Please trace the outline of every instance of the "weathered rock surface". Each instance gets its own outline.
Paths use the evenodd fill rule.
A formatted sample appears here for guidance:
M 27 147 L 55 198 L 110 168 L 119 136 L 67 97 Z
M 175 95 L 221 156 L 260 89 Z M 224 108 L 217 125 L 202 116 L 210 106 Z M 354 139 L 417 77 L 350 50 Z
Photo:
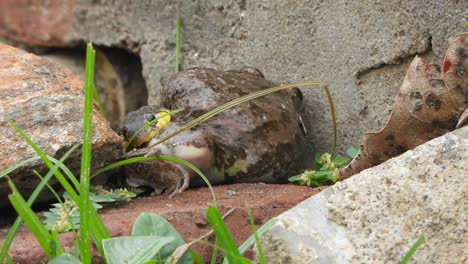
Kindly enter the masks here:
M 171 199 L 166 196 L 158 196 L 139 198 L 117 208 L 103 210 L 101 216 L 112 236 L 125 236 L 130 234 L 133 222 L 141 213 L 146 212 L 160 214 L 168 220 L 182 236 L 187 243 L 209 232 L 210 228 L 205 219 L 206 208 L 212 204 L 211 194 L 207 188 L 189 189 Z M 262 225 L 275 216 L 287 210 L 305 199 L 318 192 L 319 189 L 313 189 L 306 187 L 287 185 L 259 184 L 234 184 L 214 187 L 220 211 L 224 214 L 232 208 L 237 208 L 225 218 L 225 222 L 232 233 L 238 246 L 247 239 L 252 233 L 245 207 L 249 207 L 257 224 Z M 23 230 L 15 239 L 9 252 L 15 263 L 46 263 L 45 255 L 30 232 Z M 212 248 L 198 244 L 193 248 L 203 256 L 207 264 L 211 256 Z M 68 248 L 73 248 L 73 233 L 60 234 L 62 245 Z M 0 230 L 0 244 L 5 237 L 7 230 Z M 103 261 L 95 255 L 93 263 L 100 263 Z M 213 243 L 213 236 L 208 239 Z
M 56 64 L 37 56 L 6 45 L 0 45 L 0 167 L 0 172 L 36 155 L 34 151 L 5 120 L 2 116 L 7 116 L 21 128 L 43 151 L 57 159 L 73 146 L 82 142 L 82 133 L 84 94 L 83 90 L 84 84 L 82 80 L 68 70 L 62 68 Z M 122 148 L 119 143 L 123 140 L 111 130 L 107 121 L 98 112 L 96 106 L 93 113 L 93 164 L 94 168 L 103 166 L 120 156 Z M 40 160 L 9 174 L 15 183 L 24 194 L 31 192 L 39 182 L 38 177 L 33 174 L 32 169 L 44 173 L 45 167 Z M 0 181 L 0 207 L 8 203 L 7 194 L 11 192 L 6 181 L 3 177 Z M 81 152 L 77 150 L 71 155 L 66 163 L 76 172 L 80 165 Z
M 0 1 L 0 34 L 25 43 L 46 46 L 70 45 L 83 40 L 102 45 L 124 47 L 141 55 L 144 76 L 149 90 L 150 103 L 157 103 L 161 79 L 172 75 L 175 45 L 175 19 L 178 14 L 184 22 L 183 35 L 183 64 L 185 68 L 196 66 L 211 67 L 225 70 L 251 66 L 261 69 L 267 79 L 277 83 L 288 83 L 309 80 L 322 80 L 330 85 L 337 105 L 340 150 L 344 150 L 353 145 L 358 146 L 363 131 L 378 131 L 385 123 L 408 65 L 416 54 L 441 60 L 446 49 L 448 37 L 465 30 L 463 24 L 468 16 L 468 1 L 409 0 L 404 2 L 367 0 L 363 1 L 283 1 L 279 0 L 269 1 L 212 0 L 194 1 L 104 1 L 70 0 L 61 2 L 15 1 Z M 328 150 L 332 136 L 331 124 L 326 98 L 321 91 L 304 88 L 307 106 L 306 122 L 310 131 L 310 146 L 320 150 Z
M 362 172 L 325 190 L 278 217 L 279 221 L 267 234 L 263 239 L 263 245 L 270 263 L 398 263 L 420 235 L 425 235 L 426 241 L 413 256 L 414 263 L 466 263 L 468 259 L 466 250 L 468 245 L 466 213 L 468 209 L 468 201 L 466 195 L 468 189 L 468 127 L 463 127 L 426 143 L 398 157 Z

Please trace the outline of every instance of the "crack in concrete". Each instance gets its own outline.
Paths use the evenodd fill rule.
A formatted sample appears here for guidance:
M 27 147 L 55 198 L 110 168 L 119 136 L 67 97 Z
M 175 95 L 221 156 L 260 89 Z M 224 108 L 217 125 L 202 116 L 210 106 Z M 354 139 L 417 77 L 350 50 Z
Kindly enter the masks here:
M 422 42 L 427 44 L 421 49 L 416 50 L 416 52 L 407 53 L 406 51 L 401 51 L 398 55 L 391 59 L 387 62 L 383 61 L 382 60 L 374 64 L 362 68 L 357 70 L 354 74 L 358 84 L 359 84 L 361 76 L 367 74 L 372 71 L 376 69 L 382 68 L 389 65 L 397 65 L 401 64 L 409 58 L 411 58 L 417 55 L 426 54 L 432 50 L 433 44 L 432 35 L 428 34 L 426 38 L 424 38 Z

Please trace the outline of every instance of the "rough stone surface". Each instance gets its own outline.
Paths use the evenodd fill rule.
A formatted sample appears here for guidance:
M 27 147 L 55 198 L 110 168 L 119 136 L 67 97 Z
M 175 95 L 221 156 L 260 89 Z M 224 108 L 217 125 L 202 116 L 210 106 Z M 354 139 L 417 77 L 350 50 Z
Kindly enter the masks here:
M 39 1 L 23 0 L 19 1 L 13 0 L 2 0 L 0 4 L 0 35 L 6 35 L 13 40 L 27 43 L 31 45 L 50 46 L 70 46 L 74 45 L 73 40 L 68 36 L 71 32 L 75 0 L 59 1 Z
M 21 128 L 43 151 L 52 156 L 58 158 L 73 146 L 82 142 L 82 110 L 84 101 L 83 82 L 79 77 L 51 62 L 34 55 L 9 46 L 0 44 L 0 113 L 2 117 L 0 121 L 0 151 L 1 155 L 0 164 L 0 172 L 36 155 L 34 151 L 6 121 L 2 116 L 7 116 Z M 95 106 L 93 114 L 93 167 L 100 167 L 117 158 L 121 152 L 120 142 L 123 140 L 111 130 L 107 121 L 100 114 Z M 35 188 L 39 181 L 38 177 L 33 174 L 32 169 L 43 173 L 45 168 L 41 161 L 36 161 L 9 174 L 20 190 L 27 194 Z M 0 182 L 0 205 L 4 206 L 8 200 L 6 195 L 11 192 L 4 177 Z M 67 163 L 76 173 L 80 166 L 80 151 L 76 151 L 69 158 Z
M 77 41 L 90 41 L 103 45 L 124 47 L 141 55 L 144 76 L 149 90 L 149 103 L 158 102 L 161 81 L 169 76 L 173 71 L 175 43 L 175 18 L 178 13 L 184 22 L 182 63 L 185 68 L 196 66 L 235 69 L 246 65 L 257 67 L 265 73 L 266 78 L 277 83 L 288 83 L 309 80 L 323 80 L 330 85 L 337 106 L 339 135 L 339 149 L 343 150 L 352 145 L 358 146 L 363 131 L 378 131 L 385 122 L 409 62 L 417 54 L 434 57 L 435 61 L 440 61 L 446 49 L 448 37 L 464 30 L 463 23 L 468 19 L 468 1 L 413 0 L 401 2 L 395 1 L 320 1 L 316 0 L 282 1 L 209 0 L 197 1 L 110 1 L 70 0 L 63 3 L 74 11 L 74 16 L 69 16 L 69 9 L 63 9 L 53 6 L 50 12 L 57 12 L 56 19 L 47 24 L 48 13 L 39 12 L 26 16 L 27 10 L 47 10 L 43 3 L 32 1 L 3 2 L 0 24 L 5 29 L 0 33 L 28 43 L 47 46 L 60 45 L 57 41 L 38 43 L 35 39 L 52 34 L 54 23 L 60 18 L 64 18 L 63 25 L 74 25 L 61 34 L 65 46 Z M 320 90 L 304 88 L 307 105 L 306 121 L 310 131 L 310 145 L 319 150 L 329 149 L 332 134 L 326 98 Z M 24 16 L 12 16 L 10 9 L 20 10 Z M 34 26 L 41 25 L 40 31 Z M 21 17 L 30 17 L 27 21 Z
M 278 217 L 280 221 L 268 232 L 263 245 L 269 259 L 268 263 L 398 263 L 408 251 L 420 235 L 425 235 L 426 241 L 411 258 L 416 263 L 464 263 L 468 261 L 466 250 L 468 246 L 466 213 L 468 209 L 468 202 L 466 195 L 468 188 L 468 127 L 464 127 L 426 143 L 380 165 L 364 171 L 318 194 Z
M 155 196 L 136 199 L 129 203 L 119 207 L 103 210 L 101 216 L 112 236 L 125 236 L 130 234 L 133 222 L 143 212 L 160 214 L 168 220 L 182 236 L 187 243 L 209 232 L 210 228 L 205 219 L 206 208 L 212 204 L 211 192 L 206 188 L 199 188 L 186 191 L 179 195 L 175 196 L 171 199 L 166 196 Z M 247 205 L 251 210 L 256 223 L 261 226 L 270 219 L 287 210 L 320 190 L 306 187 L 287 185 L 257 184 L 234 184 L 214 187 L 221 213 L 225 214 L 232 208 L 236 208 L 232 213 L 225 217 L 225 222 L 232 233 L 237 244 L 242 244 L 252 233 L 247 214 L 244 209 Z M 46 259 L 43 253 L 32 234 L 23 229 L 15 239 L 9 253 L 15 263 L 45 263 Z M 198 244 L 193 248 L 209 263 L 211 256 L 212 248 Z M 60 234 L 63 246 L 73 249 L 73 233 Z M 5 237 L 7 229 L 0 230 L 0 244 Z M 102 259 L 98 258 L 95 251 L 93 263 L 102 263 Z M 213 244 L 213 236 L 208 239 Z

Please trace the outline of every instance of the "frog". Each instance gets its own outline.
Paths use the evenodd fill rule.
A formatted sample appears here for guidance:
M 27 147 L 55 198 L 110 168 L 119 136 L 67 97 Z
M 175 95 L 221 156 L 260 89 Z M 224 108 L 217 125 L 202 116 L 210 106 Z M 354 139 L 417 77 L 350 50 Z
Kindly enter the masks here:
M 176 131 L 189 122 L 215 108 L 236 98 L 277 85 L 266 79 L 260 70 L 250 67 L 245 67 L 239 70 L 222 71 L 210 68 L 197 67 L 179 73 L 171 77 L 161 88 L 160 104 L 148 105 L 128 114 L 119 132 L 130 145 L 126 157 L 165 155 L 182 159 L 192 164 L 206 175 L 211 184 L 248 183 L 256 182 L 271 183 L 286 183 L 288 177 L 301 173 L 304 169 L 304 148 L 305 132 L 301 117 L 303 97 L 299 89 L 294 88 L 277 92 L 246 102 L 225 110 L 192 128 L 181 133 L 160 144 L 155 145 L 159 140 Z M 157 160 L 127 165 L 124 169 L 128 185 L 135 187 L 145 186 L 153 188 L 155 193 L 167 192 L 172 196 L 185 190 L 189 187 L 203 185 L 204 181 L 192 169 L 177 163 Z M 141 129 L 146 124 L 154 120 L 157 115 L 176 109 L 182 109 L 181 113 L 171 116 L 170 122 L 166 119 L 165 126 Z

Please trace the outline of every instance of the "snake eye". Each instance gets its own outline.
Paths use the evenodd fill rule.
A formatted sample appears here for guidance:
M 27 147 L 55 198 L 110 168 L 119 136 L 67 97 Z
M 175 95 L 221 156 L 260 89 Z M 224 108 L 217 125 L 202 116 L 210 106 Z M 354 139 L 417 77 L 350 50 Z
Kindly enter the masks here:
M 153 114 L 145 114 L 144 116 L 147 121 L 150 122 L 154 120 L 155 119 L 155 115 Z

